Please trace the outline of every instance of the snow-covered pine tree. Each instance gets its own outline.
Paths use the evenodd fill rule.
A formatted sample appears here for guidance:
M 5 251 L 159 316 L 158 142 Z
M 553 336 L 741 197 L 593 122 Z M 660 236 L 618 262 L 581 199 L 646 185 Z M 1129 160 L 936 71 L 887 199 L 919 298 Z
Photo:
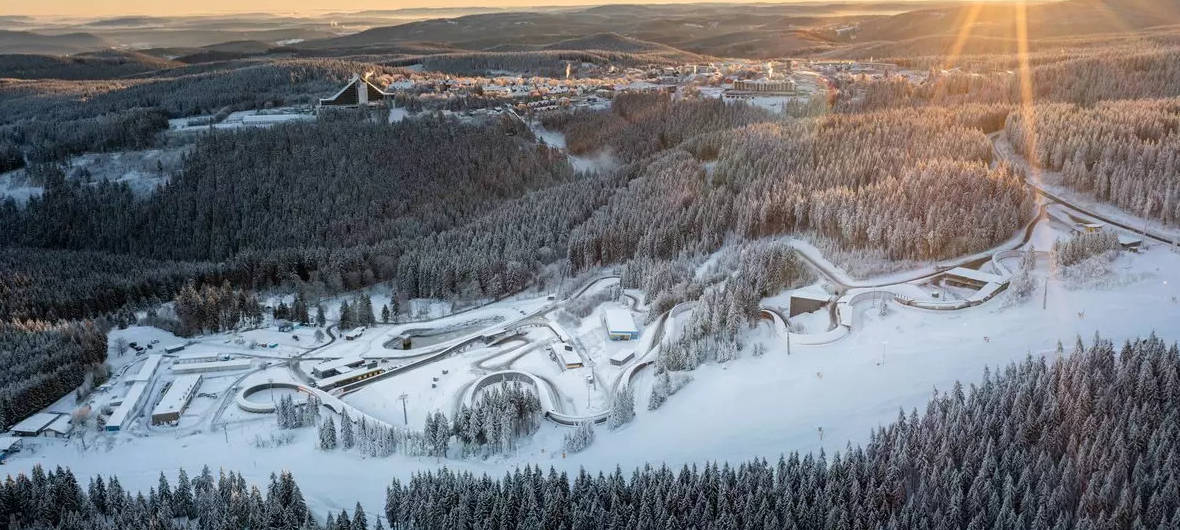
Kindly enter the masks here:
M 337 438 L 335 424 L 331 417 L 327 417 L 320 425 L 319 438 L 319 449 L 330 450 L 335 449 L 337 445 Z

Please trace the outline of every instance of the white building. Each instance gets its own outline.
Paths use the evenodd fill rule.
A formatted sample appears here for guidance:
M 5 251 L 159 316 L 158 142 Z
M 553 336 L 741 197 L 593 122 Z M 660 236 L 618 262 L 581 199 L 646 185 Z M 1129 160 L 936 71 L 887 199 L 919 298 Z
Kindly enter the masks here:
M 146 381 L 141 381 L 131 385 L 127 393 L 117 405 L 115 409 L 107 420 L 105 426 L 105 430 L 110 431 L 119 431 L 126 427 L 134 418 L 143 404 L 148 394 L 147 388 L 150 383 Z
M 60 418 L 63 415 L 55 413 L 41 412 L 33 415 L 15 424 L 10 430 L 12 434 L 25 437 L 47 435 L 54 435 L 49 431 L 47 431 L 48 427 Z
M 253 363 L 252 359 L 246 358 L 241 359 L 219 360 L 215 361 L 201 362 L 178 363 L 172 365 L 172 372 L 178 374 L 185 374 L 200 373 L 222 371 L 230 371 L 247 369 L 252 367 Z
M 197 392 L 203 380 L 203 376 L 199 374 L 182 375 L 175 379 L 152 413 L 152 423 L 157 424 L 177 422 Z
M 313 366 L 312 369 L 312 375 L 319 378 L 323 378 L 348 372 L 352 369 L 362 365 L 366 362 L 360 356 L 348 357 L 324 361 Z
M 150 355 L 145 360 L 139 371 L 133 376 L 127 379 L 128 383 L 151 381 L 160 363 L 162 356 L 160 355 Z
M 583 367 L 584 365 L 581 358 L 574 350 L 572 345 L 564 343 L 557 343 L 552 346 L 552 349 L 558 362 L 566 369 L 574 369 Z
M 603 314 L 603 323 L 611 340 L 631 340 L 639 337 L 639 331 L 630 312 L 623 309 L 613 308 L 607 308 Z

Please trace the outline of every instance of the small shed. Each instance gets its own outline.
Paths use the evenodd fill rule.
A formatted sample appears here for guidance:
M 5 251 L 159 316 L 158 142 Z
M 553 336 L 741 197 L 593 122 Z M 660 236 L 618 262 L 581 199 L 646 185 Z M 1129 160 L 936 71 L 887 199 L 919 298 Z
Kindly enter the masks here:
M 821 292 L 801 291 L 792 294 L 789 303 L 789 317 L 794 317 L 800 314 L 809 313 L 819 310 L 826 306 L 831 301 L 831 296 Z
M 610 364 L 617 366 L 621 366 L 632 360 L 634 358 L 635 354 L 634 350 L 626 350 L 613 354 L 610 358 Z

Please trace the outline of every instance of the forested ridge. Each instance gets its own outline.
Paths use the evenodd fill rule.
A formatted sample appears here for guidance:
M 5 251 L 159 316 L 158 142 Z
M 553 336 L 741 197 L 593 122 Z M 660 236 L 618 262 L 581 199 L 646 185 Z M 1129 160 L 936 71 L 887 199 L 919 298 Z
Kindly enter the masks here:
M 676 469 L 654 464 L 629 471 L 566 473 L 526 466 L 497 478 L 444 469 L 390 482 L 380 514 L 360 507 L 320 517 L 310 511 L 293 475 L 272 475 L 264 492 L 233 472 L 212 473 L 207 467 L 191 480 L 183 471 L 172 481 L 162 474 L 147 494 L 129 492 L 113 477 L 95 477 L 84 488 L 69 470 L 35 468 L 30 475 L 10 476 L 0 487 L 0 516 L 24 528 L 246 528 L 354 530 L 373 528 L 525 528 L 529 529 L 652 528 L 1170 528 L 1180 526 L 1180 481 L 1173 465 L 1180 455 L 1180 350 L 1152 336 L 1117 347 L 1101 339 L 1050 359 L 1030 358 L 994 373 L 984 372 L 982 382 L 937 392 L 921 415 L 914 411 L 873 432 L 866 443 L 835 454 L 789 453 L 772 462 L 760 459 L 741 463 L 709 463 Z
M 283 105 L 314 103 L 317 97 L 330 94 L 343 81 L 358 71 L 393 72 L 370 64 L 333 60 L 289 60 L 264 63 L 245 63 L 220 70 L 187 72 L 177 68 L 174 77 L 153 77 L 131 80 L 93 81 L 41 80 L 32 81 L 0 80 L 0 152 L 14 148 L 22 150 L 30 162 L 60 162 L 66 157 L 84 152 L 142 148 L 154 142 L 158 133 L 167 127 L 166 119 L 171 118 Z
M 1019 178 L 1004 166 L 988 168 L 992 149 L 981 128 L 1007 113 L 1007 107 L 976 106 L 962 109 L 931 108 L 921 111 L 902 109 L 855 115 L 836 114 L 807 120 L 757 125 L 698 136 L 654 157 L 624 193 L 619 193 L 571 236 L 570 263 L 575 268 L 624 261 L 632 257 L 673 258 L 681 252 L 700 253 L 714 250 L 733 232 L 750 239 L 812 229 L 852 247 L 879 247 L 895 258 L 937 259 L 983 250 L 1012 236 L 1033 215 L 1032 197 Z
M 6 368 L 0 374 L 0 428 L 5 428 L 53 403 L 82 385 L 87 378 L 94 384 L 102 383 L 94 380 L 106 373 L 100 366 L 107 357 L 106 330 L 102 324 L 88 321 L 50 323 L 31 321 L 9 323 L 0 321 L 0 360 Z
M 697 99 L 674 101 L 666 95 L 627 93 L 613 99 L 610 110 L 578 110 L 570 112 L 556 112 L 542 115 L 541 122 L 546 127 L 563 132 L 566 136 L 566 144 L 571 153 L 582 154 L 606 148 L 624 161 L 634 162 L 662 150 L 674 147 L 691 137 L 712 132 L 737 128 L 749 124 L 774 120 L 773 115 L 765 110 L 745 104 L 728 104 L 718 99 Z
M 1014 148 L 1035 166 L 1061 172 L 1062 184 L 1143 217 L 1156 219 L 1170 225 L 1180 223 L 1180 134 L 1180 98 L 1110 101 L 1087 107 L 1069 104 L 1040 105 L 1030 114 L 1014 113 L 1009 117 L 1004 131 Z

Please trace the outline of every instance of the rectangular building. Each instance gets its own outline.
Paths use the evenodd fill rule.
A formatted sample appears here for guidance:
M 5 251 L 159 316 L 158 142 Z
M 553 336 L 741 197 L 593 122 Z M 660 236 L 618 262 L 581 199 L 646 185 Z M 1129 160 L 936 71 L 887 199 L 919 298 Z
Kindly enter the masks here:
M 352 368 L 358 367 L 364 364 L 365 360 L 358 356 L 354 357 L 346 357 L 324 361 L 313 366 L 312 371 L 313 376 L 322 378 L 348 372 Z
M 133 376 L 126 380 L 131 383 L 145 381 L 151 381 L 160 363 L 162 356 L 157 354 L 148 356 L 138 372 Z
M 313 387 L 323 390 L 330 390 L 344 386 L 380 375 L 385 372 L 384 368 L 366 367 L 359 369 L 353 370 L 313 382 Z
M 197 392 L 203 379 L 201 374 L 182 375 L 174 380 L 153 411 L 152 416 L 152 424 L 160 424 L 177 422 Z
M 61 414 L 44 412 L 35 414 L 15 424 L 10 430 L 14 435 L 27 437 L 45 434 L 48 426 L 58 420 Z
M 571 369 L 580 368 L 584 366 L 581 358 L 574 350 L 572 345 L 564 343 L 558 343 L 553 345 L 553 349 L 558 362 L 566 369 Z
M 610 340 L 631 340 L 639 337 L 639 331 L 630 312 L 622 309 L 612 308 L 607 308 L 603 314 L 603 322 Z
M 119 431 L 126 427 L 137 414 L 148 394 L 147 388 L 150 383 L 146 381 L 133 383 L 119 405 L 115 409 L 107 420 L 105 426 L 105 430 L 110 431 Z
M 172 372 L 178 374 L 186 374 L 225 371 L 242 370 L 251 368 L 253 363 L 252 359 L 246 358 L 241 359 L 221 360 L 205 362 L 200 362 L 180 363 L 172 365 Z

